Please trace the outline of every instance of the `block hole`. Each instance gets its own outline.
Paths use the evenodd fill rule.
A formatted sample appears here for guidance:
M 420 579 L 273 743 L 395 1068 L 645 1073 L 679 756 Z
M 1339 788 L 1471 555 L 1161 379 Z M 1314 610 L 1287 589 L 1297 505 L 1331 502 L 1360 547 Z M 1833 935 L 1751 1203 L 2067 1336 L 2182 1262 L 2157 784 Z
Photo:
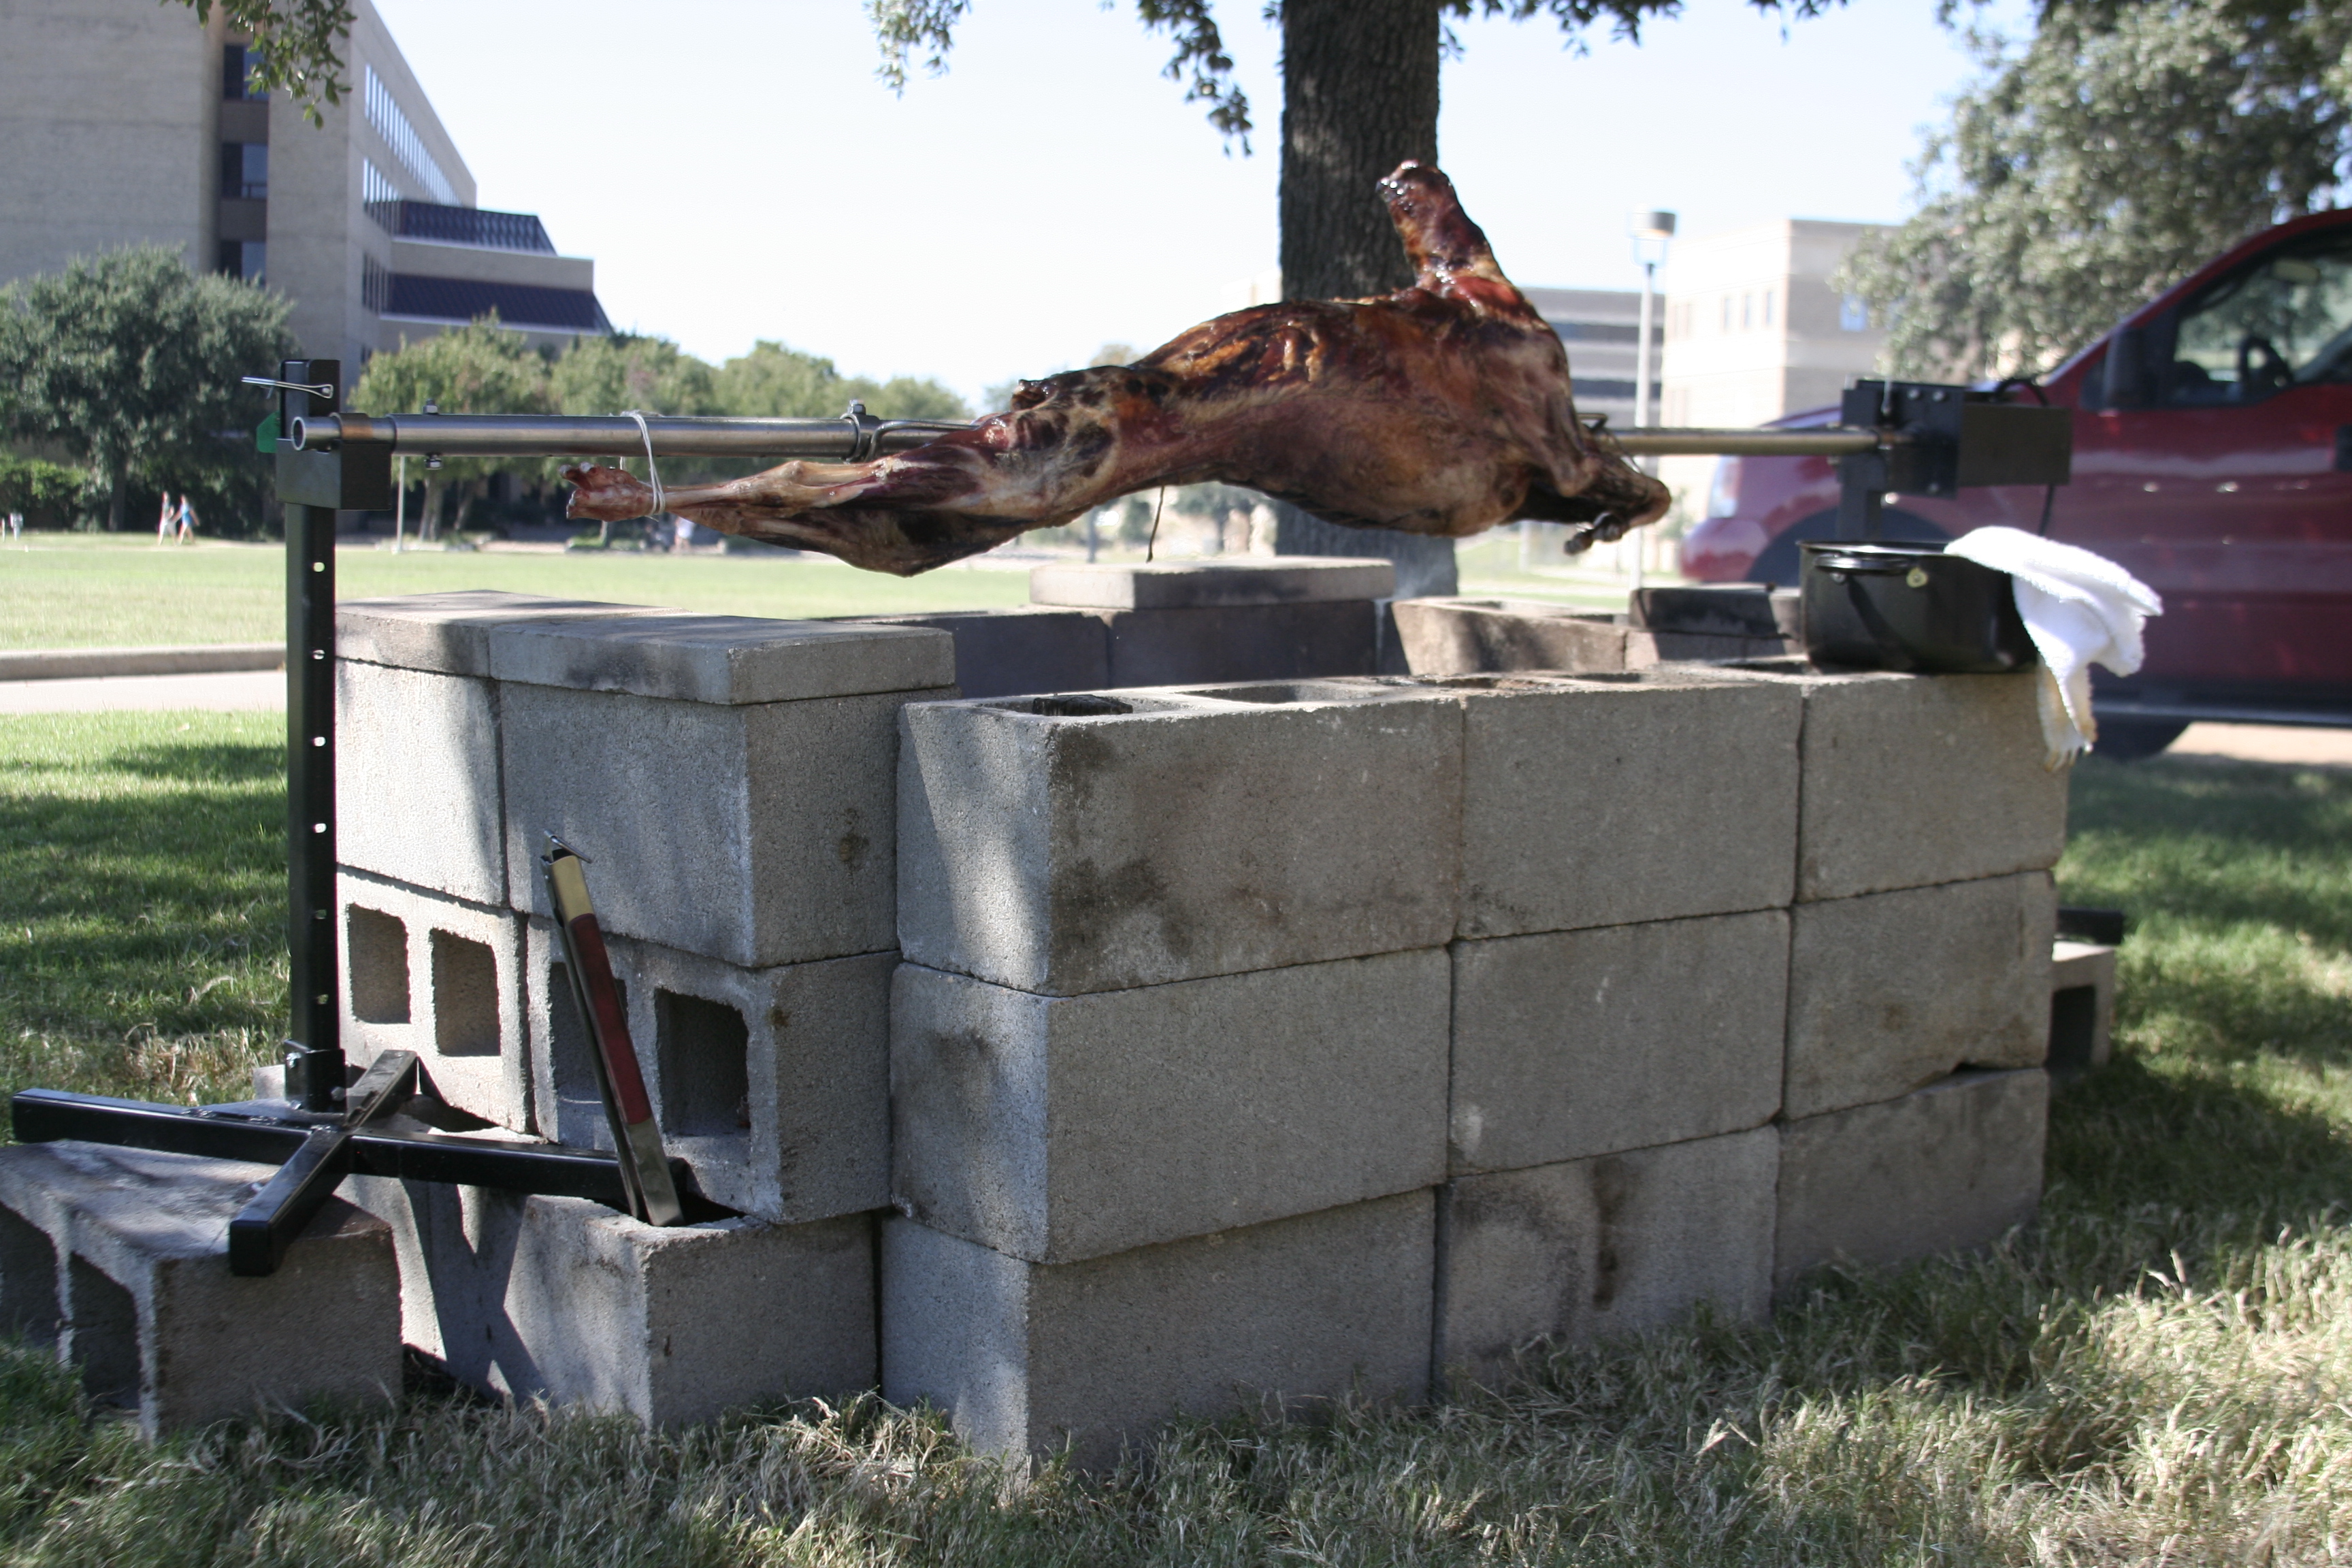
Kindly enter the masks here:
M 499 1003 L 495 956 L 488 945 L 439 929 L 430 931 L 436 1050 L 447 1057 L 496 1056 L 499 1048 Z
M 660 989 L 656 994 L 656 1051 L 659 1067 L 664 1131 L 685 1135 L 724 1135 L 741 1131 L 749 1128 L 748 1026 L 743 1016 L 732 1005 Z
M 1272 705 L 1313 702 L 1360 702 L 1394 696 L 1393 690 L 1367 687 L 1349 687 L 1325 682 L 1276 682 L 1248 685 L 1234 685 L 1187 689 L 1186 695 L 1244 703 Z
M 1132 705 L 1118 699 L 1089 693 L 1069 693 L 1036 697 L 1027 700 L 1026 710 L 1034 715 L 1064 717 L 1089 717 L 1126 715 L 1134 711 Z
M 131 1293 L 79 1256 L 69 1261 L 64 1333 L 67 1359 L 79 1370 L 85 1392 L 95 1401 L 126 1406 L 137 1405 L 141 1380 L 136 1308 Z
M 2097 989 L 2094 984 L 2058 989 L 2052 994 L 2050 1045 L 2045 1065 L 2054 1073 L 2066 1074 L 2084 1072 L 2093 1068 L 2097 1013 Z
M 60 1311 L 58 1290 L 58 1262 L 55 1246 L 47 1234 L 9 1209 L 0 1208 L 0 1331 L 37 1344 L 53 1344 L 58 1336 Z
M 550 1071 L 556 1109 L 556 1137 L 559 1142 L 595 1148 L 612 1148 L 609 1124 L 604 1112 L 594 1058 L 593 1038 L 578 1005 L 568 964 L 558 960 L 549 966 L 547 983 L 549 1002 Z M 615 974 L 615 994 L 625 1017 L 627 1011 L 626 983 Z
M 407 925 L 395 916 L 353 904 L 347 909 L 346 950 L 350 981 L 349 996 L 354 1016 L 364 1022 L 381 1024 L 407 1024 L 412 1018 Z

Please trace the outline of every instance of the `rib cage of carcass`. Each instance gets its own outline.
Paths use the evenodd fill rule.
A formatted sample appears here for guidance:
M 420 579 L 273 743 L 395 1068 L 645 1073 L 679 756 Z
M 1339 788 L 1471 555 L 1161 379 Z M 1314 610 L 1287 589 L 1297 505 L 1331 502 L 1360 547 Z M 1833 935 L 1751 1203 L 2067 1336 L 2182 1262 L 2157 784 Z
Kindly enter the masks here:
M 793 460 L 741 479 L 666 490 L 666 509 L 720 532 L 829 553 L 859 567 L 909 575 L 984 551 L 1028 530 L 1065 524 L 1101 503 L 1154 487 L 1214 480 L 1261 489 L 1336 524 L 1459 538 L 1520 518 L 1575 524 L 1581 538 L 1610 538 L 1664 515 L 1669 493 L 1575 415 L 1567 354 L 1559 338 L 1507 277 L 1442 171 L 1407 161 L 1380 185 L 1417 278 L 1412 285 L 1379 300 L 1281 302 L 1239 310 L 1198 325 L 1130 365 L 1097 367 L 1023 382 L 1011 407 L 900 454 L 859 463 Z M 573 518 L 617 521 L 647 514 L 657 504 L 653 486 L 613 467 L 568 468 Z

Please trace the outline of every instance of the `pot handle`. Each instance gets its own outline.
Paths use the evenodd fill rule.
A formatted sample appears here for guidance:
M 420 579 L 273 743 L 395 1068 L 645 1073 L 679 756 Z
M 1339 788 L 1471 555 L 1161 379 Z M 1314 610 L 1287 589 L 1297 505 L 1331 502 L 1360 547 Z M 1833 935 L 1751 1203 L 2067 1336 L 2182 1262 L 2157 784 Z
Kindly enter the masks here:
M 1859 556 L 1825 553 L 1814 557 L 1814 563 L 1822 571 L 1847 575 L 1902 575 L 1907 574 L 1916 563 L 1903 561 L 1876 560 Z

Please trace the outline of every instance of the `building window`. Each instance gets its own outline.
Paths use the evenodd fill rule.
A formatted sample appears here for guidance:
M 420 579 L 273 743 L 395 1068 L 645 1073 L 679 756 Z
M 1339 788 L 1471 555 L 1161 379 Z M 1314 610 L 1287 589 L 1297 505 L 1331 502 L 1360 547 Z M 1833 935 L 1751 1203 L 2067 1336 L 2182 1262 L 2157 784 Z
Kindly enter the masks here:
M 387 84 L 369 67 L 363 67 L 362 100 L 366 120 L 384 142 L 398 162 L 425 187 L 436 203 L 450 205 L 458 205 L 455 189 L 425 146 L 421 138 L 396 102 Z
M 253 142 L 224 142 L 221 146 L 221 196 L 225 199 L 267 199 L 268 144 Z
M 227 44 L 223 48 L 223 98 L 230 101 L 264 100 L 268 95 L 254 86 L 251 77 L 255 63 L 247 46 L 240 44 Z
M 1768 329 L 1773 325 L 1776 290 L 1767 289 L 1762 296 L 1762 316 L 1761 324 Z
M 386 313 L 390 310 L 393 273 L 372 257 L 362 256 L 362 302 L 366 309 L 379 315 Z
M 266 243 L 258 241 L 221 241 L 218 252 L 218 271 L 223 275 L 259 285 L 265 282 Z
M 1853 332 L 1867 331 L 1870 327 L 1870 314 L 1867 302 L 1861 295 L 1848 293 L 1842 298 L 1840 315 L 1840 327 L 1842 331 Z

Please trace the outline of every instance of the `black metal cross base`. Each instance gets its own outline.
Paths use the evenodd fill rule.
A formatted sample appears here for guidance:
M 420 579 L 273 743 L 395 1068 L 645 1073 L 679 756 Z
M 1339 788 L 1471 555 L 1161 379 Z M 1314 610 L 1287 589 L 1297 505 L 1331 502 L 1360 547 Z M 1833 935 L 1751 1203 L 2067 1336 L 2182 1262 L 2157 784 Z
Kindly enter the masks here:
M 289 866 L 291 1018 L 285 1055 L 287 1099 L 186 1107 L 27 1089 L 12 1097 L 12 1128 L 20 1143 L 73 1139 L 278 1165 L 278 1170 L 229 1225 L 229 1264 L 236 1275 L 268 1275 L 346 1174 L 383 1175 L 593 1200 L 627 1214 L 631 1202 L 615 1155 L 593 1150 L 447 1131 L 478 1123 L 422 1093 L 415 1054 L 383 1051 L 364 1075 L 352 1081 L 340 1039 L 339 969 L 334 900 L 336 846 L 334 726 L 334 537 L 337 512 L 392 506 L 390 445 L 350 440 L 327 450 L 299 450 L 282 433 L 275 443 L 277 493 L 286 504 Z M 275 429 L 291 433 L 296 420 L 340 414 L 343 386 L 340 362 L 314 359 L 280 364 Z M 682 1198 L 692 1191 L 682 1163 L 671 1163 Z M 697 1216 L 726 1212 L 688 1196 Z
M 505 1191 L 587 1198 L 625 1213 L 630 1202 L 613 1153 L 579 1147 L 437 1131 L 427 1121 L 448 1120 L 438 1101 L 416 1093 L 416 1058 L 407 1051 L 386 1051 L 346 1093 L 349 1110 L 330 1115 L 308 1111 L 292 1100 L 259 1100 L 188 1107 L 33 1089 L 16 1092 L 11 1103 L 13 1135 L 19 1143 L 69 1139 L 278 1165 L 278 1172 L 231 1222 L 227 1241 L 231 1269 L 237 1275 L 267 1276 L 346 1175 L 362 1174 L 460 1184 Z M 673 1173 L 682 1190 L 691 1190 L 682 1162 L 672 1162 Z

